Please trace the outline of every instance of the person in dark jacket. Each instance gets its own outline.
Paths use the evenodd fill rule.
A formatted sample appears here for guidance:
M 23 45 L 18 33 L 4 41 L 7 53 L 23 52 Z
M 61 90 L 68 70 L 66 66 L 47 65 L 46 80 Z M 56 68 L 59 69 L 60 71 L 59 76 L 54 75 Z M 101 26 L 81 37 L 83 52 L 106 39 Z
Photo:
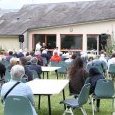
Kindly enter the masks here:
M 40 76 L 42 72 L 41 65 L 36 64 L 38 63 L 38 61 L 36 57 L 34 57 L 30 60 L 31 64 L 27 67 L 31 70 L 35 70 L 38 74 L 39 78 L 42 78 Z
M 0 61 L 0 76 L 2 80 L 5 75 L 5 71 L 6 71 L 5 65 L 3 65 Z
M 104 79 L 104 77 L 102 73 L 100 73 L 100 71 L 95 67 L 91 67 L 89 71 L 89 75 L 90 79 L 89 77 L 89 82 L 91 85 L 90 92 L 91 94 L 95 92 L 94 91 L 96 86 L 97 81 L 100 79 Z M 99 111 L 100 103 L 100 99 L 97 99 L 96 106 L 96 110 Z
M 25 71 L 25 73 L 28 77 L 28 81 L 34 80 L 33 79 L 33 74 L 32 73 L 26 65 L 27 65 L 27 62 L 26 57 L 21 57 L 20 60 L 20 64 L 24 67 Z

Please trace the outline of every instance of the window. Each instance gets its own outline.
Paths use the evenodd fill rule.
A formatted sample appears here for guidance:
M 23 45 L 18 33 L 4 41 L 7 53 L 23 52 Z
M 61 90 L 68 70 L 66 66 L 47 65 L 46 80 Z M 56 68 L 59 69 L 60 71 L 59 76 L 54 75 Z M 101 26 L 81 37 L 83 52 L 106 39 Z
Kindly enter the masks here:
M 87 49 L 90 50 L 97 50 L 97 37 L 94 35 L 88 35 L 87 40 Z
M 82 49 L 82 36 L 80 35 L 61 35 L 61 49 Z
M 34 43 L 36 46 L 36 43 L 40 42 L 42 45 L 42 43 L 46 43 L 48 49 L 54 49 L 56 46 L 56 35 L 50 34 L 52 35 L 39 34 L 34 34 Z M 35 46 L 34 45 L 34 47 L 35 47 Z
M 47 40 L 47 45 L 48 49 L 54 49 L 56 46 L 56 35 L 47 35 L 47 38 L 46 42 Z

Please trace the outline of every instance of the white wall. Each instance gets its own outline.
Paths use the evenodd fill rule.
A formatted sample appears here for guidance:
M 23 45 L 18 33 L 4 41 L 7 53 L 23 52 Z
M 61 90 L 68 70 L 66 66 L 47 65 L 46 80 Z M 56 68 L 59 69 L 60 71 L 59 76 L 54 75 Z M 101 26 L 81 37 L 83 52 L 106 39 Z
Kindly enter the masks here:
M 114 38 L 115 32 L 115 21 L 102 21 L 104 22 L 99 22 L 87 23 L 75 25 L 59 27 L 51 28 L 46 28 L 36 29 L 35 31 L 35 29 L 30 32 L 29 41 L 30 41 L 29 44 L 29 48 L 30 50 L 32 46 L 31 45 L 31 41 L 32 43 L 31 38 L 32 34 L 56 34 L 58 39 L 57 38 L 57 43 L 55 43 L 59 46 L 60 41 L 59 36 L 61 34 L 79 34 L 83 35 L 83 44 L 82 48 L 85 52 L 87 49 L 87 34 L 98 34 L 105 33 L 109 34 L 113 36 L 114 39 L 115 37 Z
M 35 34 L 56 34 L 57 42 L 56 44 L 59 48 L 60 46 L 60 34 L 78 34 L 83 35 L 83 41 L 82 45 L 83 44 L 82 48 L 85 52 L 87 49 L 87 34 L 97 34 L 106 33 L 112 35 L 112 39 L 113 37 L 115 40 L 115 21 L 104 21 L 102 22 L 98 22 L 88 23 L 72 25 L 58 27 L 46 28 L 34 29 L 28 32 L 28 31 L 24 33 L 24 39 L 23 48 L 29 48 L 27 49 L 32 50 L 32 35 Z M 17 49 L 17 51 L 20 47 L 20 45 L 18 35 L 16 36 L 0 36 L 0 47 L 2 47 L 4 49 Z
M 18 50 L 19 50 L 20 46 L 18 36 L 0 36 L 0 46 L 2 49 L 9 50 L 15 50 L 13 49 Z

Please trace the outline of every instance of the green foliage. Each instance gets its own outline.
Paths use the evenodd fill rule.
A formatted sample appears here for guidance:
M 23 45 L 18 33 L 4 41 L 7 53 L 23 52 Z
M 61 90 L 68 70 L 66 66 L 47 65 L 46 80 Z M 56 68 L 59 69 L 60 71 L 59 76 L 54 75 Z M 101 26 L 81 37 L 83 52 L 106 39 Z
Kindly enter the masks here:
M 110 55 L 114 52 L 112 51 L 115 51 L 115 44 L 107 46 L 106 47 L 106 51 L 108 55 Z

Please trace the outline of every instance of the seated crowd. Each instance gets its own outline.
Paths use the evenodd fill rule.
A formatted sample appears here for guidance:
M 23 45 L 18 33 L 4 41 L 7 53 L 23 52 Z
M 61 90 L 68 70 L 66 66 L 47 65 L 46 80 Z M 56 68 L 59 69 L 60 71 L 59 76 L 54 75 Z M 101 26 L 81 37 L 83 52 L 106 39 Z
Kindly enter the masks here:
M 67 77 L 69 80 L 69 90 L 71 95 L 75 95 L 79 94 L 82 88 L 85 83 L 87 78 L 89 78 L 89 83 L 91 84 L 90 93 L 90 94 L 94 93 L 95 88 L 96 84 L 99 79 L 105 79 L 107 75 L 107 71 L 109 68 L 111 64 L 115 64 L 115 54 L 114 52 L 110 58 L 107 58 L 103 51 L 102 53 L 101 53 L 99 58 L 93 59 L 93 57 L 88 58 L 88 56 L 85 52 L 85 55 L 82 51 L 81 55 L 77 55 L 77 53 L 68 53 L 67 51 L 67 55 L 60 53 L 56 48 L 54 51 L 51 56 L 47 49 L 43 48 L 42 51 L 43 52 L 37 51 L 33 52 L 25 52 L 21 50 L 20 49 L 18 53 L 11 51 L 9 51 L 9 54 L 5 55 L 1 54 L 0 57 L 0 72 L 1 78 L 2 80 L 5 76 L 5 72 L 8 68 L 8 70 L 11 74 L 11 80 L 3 85 L 2 87 L 1 94 L 2 99 L 4 99 L 3 97 L 10 87 L 18 81 L 21 81 L 21 79 L 24 75 L 28 76 L 27 82 L 33 80 L 33 75 L 31 70 L 32 70 L 36 71 L 40 79 L 42 71 L 41 66 L 47 66 L 50 62 L 54 62 L 59 63 L 63 61 L 64 63 L 69 65 L 67 68 Z M 31 91 L 29 87 L 27 87 L 24 83 L 20 83 L 15 89 L 12 93 L 12 95 L 23 95 L 30 99 L 33 109 L 33 96 Z M 97 107 L 97 111 L 99 111 L 100 104 L 100 100 L 99 99 L 95 102 L 97 102 L 96 107 Z M 7 66 L 5 65 L 4 61 L 8 61 L 9 63 L 9 65 Z M 28 91 L 25 93 L 26 89 Z M 22 89 L 23 87 L 23 91 Z

